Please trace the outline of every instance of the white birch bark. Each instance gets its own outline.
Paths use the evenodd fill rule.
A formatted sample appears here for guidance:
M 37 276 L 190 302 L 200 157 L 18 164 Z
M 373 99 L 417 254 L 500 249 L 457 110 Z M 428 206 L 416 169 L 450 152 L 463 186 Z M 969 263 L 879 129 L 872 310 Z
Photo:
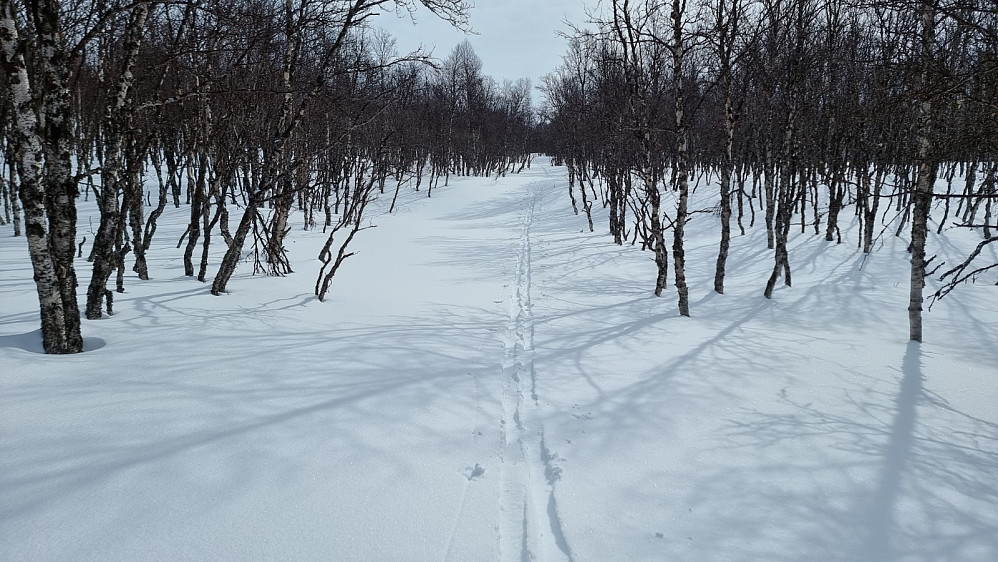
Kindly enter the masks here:
M 17 141 L 20 145 L 20 185 L 19 194 L 23 207 L 26 235 L 40 307 L 43 347 L 46 353 L 67 353 L 75 351 L 69 347 L 66 331 L 62 296 L 59 289 L 59 280 L 49 245 L 50 237 L 46 207 L 47 199 L 43 185 L 44 150 L 39 132 L 39 121 L 34 109 L 32 90 L 24 58 L 19 49 L 20 39 L 16 24 L 14 6 L 10 0 L 0 0 L 0 48 L 3 65 L 11 90 Z
M 68 351 L 78 352 L 83 350 L 80 315 L 77 293 L 78 282 L 74 262 L 76 247 L 77 219 L 76 200 L 79 194 L 77 180 L 73 174 L 72 155 L 72 117 L 69 85 L 69 60 L 60 19 L 60 3 L 56 0 L 39 0 L 36 5 L 37 14 L 36 23 L 41 57 L 44 124 L 42 134 L 45 151 L 45 161 L 43 185 L 47 196 L 47 208 L 50 232 L 50 247 L 62 298 Z
M 910 286 L 908 311 L 909 319 L 910 340 L 921 342 L 923 338 L 922 321 L 923 294 L 925 283 L 925 248 L 928 230 L 927 222 L 933 195 L 934 179 L 934 165 L 932 161 L 933 146 L 931 141 L 932 117 L 933 106 L 928 91 L 931 79 L 930 75 L 935 39 L 934 19 L 935 11 L 931 0 L 923 0 L 921 10 L 921 53 L 922 65 L 921 82 L 923 97 L 918 109 L 918 126 L 917 139 L 918 151 L 916 188 L 913 198 Z
M 126 104 L 134 82 L 133 68 L 137 59 L 145 26 L 149 13 L 149 2 L 139 2 L 134 6 L 124 41 L 125 59 L 113 105 L 107 108 L 107 119 L 108 130 L 104 140 L 108 145 L 102 173 L 102 185 L 99 202 L 101 220 L 94 242 L 94 265 L 87 296 L 86 315 L 87 319 L 100 319 L 102 315 L 102 305 L 107 292 L 106 284 L 121 257 L 114 247 L 121 234 L 121 220 L 118 196 L 122 188 L 123 177 L 126 173 L 123 162 L 123 146 L 124 124 L 128 120 Z
M 676 91 L 675 100 L 675 117 L 677 142 L 676 165 L 676 188 L 679 193 L 676 217 L 674 226 L 673 253 L 675 280 L 678 296 L 678 304 L 680 315 L 690 317 L 688 289 L 685 274 L 685 252 L 684 248 L 685 226 L 688 216 L 688 200 L 689 196 L 688 177 L 688 148 L 685 117 L 685 101 L 683 89 L 683 70 L 685 53 L 683 21 L 686 0 L 673 0 L 672 7 L 673 44 L 672 48 L 673 62 L 673 73 Z

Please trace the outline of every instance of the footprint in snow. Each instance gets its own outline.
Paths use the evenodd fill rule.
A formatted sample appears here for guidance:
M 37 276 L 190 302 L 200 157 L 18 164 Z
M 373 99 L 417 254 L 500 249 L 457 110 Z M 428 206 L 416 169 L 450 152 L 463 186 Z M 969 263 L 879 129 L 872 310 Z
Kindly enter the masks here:
M 485 473 L 485 470 L 480 464 L 476 463 L 474 467 L 466 467 L 462 470 L 462 474 L 470 481 L 479 479 L 483 477 Z

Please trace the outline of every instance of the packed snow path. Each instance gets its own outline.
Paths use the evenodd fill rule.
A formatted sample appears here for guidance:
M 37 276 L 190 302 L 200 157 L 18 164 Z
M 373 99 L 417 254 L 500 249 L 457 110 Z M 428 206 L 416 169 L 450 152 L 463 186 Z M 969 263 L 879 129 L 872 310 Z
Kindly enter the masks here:
M 176 244 L 188 209 L 167 210 L 150 254 L 151 282 L 130 279 L 113 317 L 83 326 L 89 352 L 75 357 L 40 356 L 33 288 L 22 239 L 0 238 L 0 560 L 365 560 L 972 561 L 998 560 L 998 376 L 998 297 L 988 285 L 970 286 L 926 315 L 926 345 L 906 344 L 906 239 L 885 238 L 880 252 L 865 260 L 850 243 L 832 247 L 815 237 L 793 235 L 794 286 L 765 301 L 760 294 L 772 263 L 760 228 L 734 240 L 725 296 L 710 293 L 717 239 L 717 217 L 698 213 L 690 225 L 687 252 L 693 318 L 678 317 L 674 295 L 651 297 L 654 263 L 636 247 L 612 245 L 601 214 L 594 235 L 568 205 L 565 171 L 539 158 L 529 170 L 502 178 L 456 178 L 432 194 L 405 192 L 398 214 L 375 216 L 322 304 L 310 295 L 322 233 L 294 231 L 289 244 L 296 273 L 285 278 L 252 277 L 245 263 L 222 298 L 183 275 Z
M 530 234 L 536 202 L 535 189 L 553 190 L 557 186 L 547 183 L 528 185 L 529 193 L 521 219 L 522 229 L 512 293 L 509 297 L 509 321 L 505 336 L 502 369 L 502 417 L 500 421 L 501 446 L 500 461 L 500 508 L 499 557 L 504 560 L 554 560 L 571 556 L 563 532 L 553 489 L 561 473 L 546 446 L 537 388 L 537 373 L 533 359 L 534 323 L 531 308 L 531 243 Z

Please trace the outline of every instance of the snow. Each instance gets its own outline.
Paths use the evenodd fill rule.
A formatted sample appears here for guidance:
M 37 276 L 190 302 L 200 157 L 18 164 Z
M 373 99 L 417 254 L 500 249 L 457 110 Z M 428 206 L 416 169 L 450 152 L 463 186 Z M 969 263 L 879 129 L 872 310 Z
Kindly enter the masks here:
M 42 356 L 35 298 L 24 241 L 3 231 L 0 253 L 0 560 L 659 560 L 988 561 L 998 559 L 998 291 L 992 282 L 962 287 L 925 313 L 926 344 L 907 341 L 907 239 L 884 234 L 873 256 L 857 252 L 855 224 L 841 246 L 795 229 L 790 245 L 795 287 L 778 289 L 770 302 L 761 295 L 773 263 L 761 227 L 733 240 L 725 296 L 711 293 L 719 219 L 709 213 L 696 215 L 688 229 L 687 260 L 693 318 L 678 316 L 675 295 L 651 297 L 655 268 L 650 255 L 585 230 L 585 217 L 571 214 L 564 170 L 539 159 L 525 173 L 499 178 L 455 178 L 432 194 L 408 192 L 397 215 L 377 210 L 323 304 L 312 296 L 323 234 L 295 229 L 289 242 L 296 273 L 283 278 L 252 277 L 250 263 L 241 264 L 226 296 L 212 297 L 207 286 L 184 277 L 177 241 L 189 212 L 168 207 L 149 255 L 152 280 L 140 283 L 131 272 L 111 318 L 83 322 L 88 352 L 77 356 Z M 956 257 L 976 243 L 972 232 L 930 237 L 930 252 Z M 81 231 L 96 214 L 92 201 L 81 204 Z M 700 187 L 695 208 L 709 207 L 710 193 Z

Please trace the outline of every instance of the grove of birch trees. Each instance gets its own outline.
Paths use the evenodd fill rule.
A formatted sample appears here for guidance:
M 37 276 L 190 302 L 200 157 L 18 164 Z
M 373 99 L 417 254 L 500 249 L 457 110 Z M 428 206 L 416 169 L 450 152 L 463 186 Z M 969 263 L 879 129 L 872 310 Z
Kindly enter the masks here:
M 998 266 L 982 257 L 982 249 L 998 240 L 995 216 L 998 127 L 998 4 L 985 0 L 609 0 L 587 26 L 576 29 L 562 66 L 545 79 L 546 117 L 540 133 L 544 150 L 568 166 L 571 203 L 590 217 L 594 202 L 608 209 L 610 230 L 617 244 L 635 243 L 652 252 L 656 265 L 655 294 L 663 293 L 671 271 L 681 315 L 691 315 L 685 271 L 684 228 L 690 217 L 690 182 L 716 178 L 716 214 L 721 218 L 713 290 L 723 294 L 732 229 L 765 228 L 773 265 L 770 277 L 760 281 L 761 292 L 769 299 L 780 282 L 791 286 L 793 269 L 787 245 L 792 228 L 813 232 L 831 243 L 844 243 L 840 225 L 848 212 L 860 223 L 858 247 L 868 254 L 888 225 L 894 234 L 908 233 L 911 265 L 909 311 L 910 338 L 921 342 L 925 276 L 936 274 L 944 281 L 936 298 Z M 937 263 L 925 253 L 930 227 L 938 233 L 944 228 L 971 228 L 980 234 L 980 244 L 960 263 Z
M 39 1 L 0 0 L 0 45 L 4 57 L 0 106 L 0 221 L 26 237 L 40 304 L 43 343 L 46 353 L 74 353 L 83 350 L 80 310 L 91 320 L 112 312 L 114 293 L 123 291 L 128 268 L 141 280 L 150 278 L 147 254 L 166 206 L 189 209 L 189 225 L 177 245 L 187 276 L 209 284 L 212 294 L 223 295 L 239 264 L 250 263 L 255 272 L 278 276 L 293 271 L 285 247 L 292 212 L 304 215 L 305 227 L 327 233 L 314 294 L 323 300 L 340 265 L 352 255 L 348 245 L 369 223 L 364 212 L 374 197 L 397 197 L 400 189 L 415 189 L 429 195 L 453 175 L 500 175 L 529 165 L 528 143 L 533 130 L 529 82 L 498 84 L 482 73 L 482 62 L 466 42 L 435 65 L 422 53 L 398 53 L 392 38 L 369 25 L 377 17 L 408 17 L 419 5 L 461 29 L 468 25 L 466 0 L 321 0 Z M 100 221 L 83 232 L 76 223 L 79 200 L 96 201 Z M 76 254 L 89 258 L 91 272 L 75 271 Z M 210 249 L 224 247 L 224 258 L 212 264 Z M 86 285 L 86 303 L 77 303 L 77 286 Z
M 403 188 L 431 194 L 454 175 L 503 175 L 529 166 L 532 152 L 545 152 L 567 166 L 570 202 L 593 225 L 593 205 L 605 206 L 614 243 L 639 244 L 655 257 L 654 294 L 676 288 L 680 315 L 690 316 L 685 230 L 694 213 L 690 197 L 700 184 L 718 187 L 713 208 L 720 222 L 713 290 L 723 294 L 732 235 L 764 227 L 773 267 L 760 292 L 771 299 L 778 284 L 792 285 L 794 267 L 787 244 L 793 228 L 843 244 L 841 225 L 851 212 L 860 225 L 857 246 L 869 254 L 886 230 L 910 236 L 909 338 L 921 341 L 926 275 L 938 275 L 944 283 L 933 299 L 998 267 L 983 251 L 998 240 L 996 175 L 998 168 L 998 5 L 988 0 L 603 0 L 587 25 L 575 30 L 562 63 L 541 85 L 547 102 L 539 121 L 532 110 L 529 81 L 498 84 L 483 73 L 481 61 L 466 41 L 434 64 L 422 52 L 398 53 L 392 38 L 369 25 L 379 17 L 405 17 L 420 6 L 459 28 L 468 27 L 467 0 L 0 0 L 0 223 L 26 239 L 39 303 L 44 351 L 75 354 L 84 348 L 80 321 L 109 315 L 131 269 L 139 283 L 150 277 L 147 255 L 166 207 L 183 208 L 190 221 L 176 245 L 187 276 L 209 285 L 212 295 L 224 295 L 239 264 L 270 276 L 293 271 L 285 246 L 294 215 L 327 235 L 313 292 L 323 300 L 356 235 L 370 224 L 365 214 L 375 196 L 394 204 Z M 942 263 L 926 253 L 926 240 L 946 228 L 971 228 L 981 240 L 961 263 Z M 97 204 L 99 220 L 83 233 L 76 221 L 80 200 Z M 76 271 L 75 257 L 86 256 L 90 271 Z

